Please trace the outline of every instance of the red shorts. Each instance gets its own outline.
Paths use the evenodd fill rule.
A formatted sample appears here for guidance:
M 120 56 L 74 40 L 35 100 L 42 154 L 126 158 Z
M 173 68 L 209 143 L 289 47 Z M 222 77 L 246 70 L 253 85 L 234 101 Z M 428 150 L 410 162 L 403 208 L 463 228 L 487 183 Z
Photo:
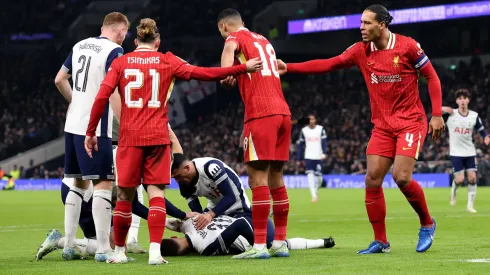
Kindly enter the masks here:
M 115 163 L 118 186 L 125 187 L 138 187 L 141 183 L 149 185 L 161 184 L 170 185 L 171 155 L 171 145 L 160 145 L 158 146 L 142 146 L 138 147 L 128 146 L 121 146 L 117 148 L 116 159 L 116 163 Z
M 291 117 L 283 115 L 274 115 L 266 117 L 251 120 L 245 123 L 244 128 L 244 139 L 243 143 L 244 153 L 244 161 L 248 162 L 260 160 L 264 160 L 289 161 L 289 152 L 291 140 Z
M 372 132 L 372 134 L 368 144 L 366 154 L 369 155 L 377 155 L 394 159 L 396 155 L 400 155 L 410 157 L 417 159 L 421 148 L 425 139 L 427 131 L 427 123 L 415 123 L 402 130 L 393 132 L 379 129 L 375 127 Z

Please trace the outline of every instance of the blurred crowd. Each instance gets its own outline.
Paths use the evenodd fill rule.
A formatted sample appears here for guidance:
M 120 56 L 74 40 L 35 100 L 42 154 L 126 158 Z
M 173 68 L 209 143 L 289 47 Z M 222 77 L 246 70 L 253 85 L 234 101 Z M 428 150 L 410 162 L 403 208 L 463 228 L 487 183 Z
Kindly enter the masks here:
M 1 60 L 0 69 L 0 160 L 13 156 L 61 136 L 63 132 L 67 102 L 57 91 L 52 81 L 66 53 L 61 53 L 55 48 L 45 50 L 13 53 L 4 51 L 0 53 Z M 365 150 L 371 131 L 369 99 L 364 80 L 357 70 L 344 70 L 326 75 L 308 76 L 287 76 L 282 79 L 285 96 L 295 119 L 314 113 L 319 124 L 325 127 L 328 137 L 328 149 L 324 172 L 331 174 L 361 174 L 365 172 Z M 181 142 L 186 154 L 190 157 L 212 156 L 223 160 L 240 174 L 246 173 L 244 165 L 236 159 L 243 118 L 243 106 L 237 97 L 232 100 L 217 104 L 217 108 L 203 112 L 187 123 L 174 129 Z M 208 0 L 195 2 L 161 1 L 161 9 L 150 12 L 149 16 L 166 23 L 159 26 L 163 38 L 176 38 L 184 35 L 198 37 L 217 36 L 216 19 L 220 10 L 230 7 L 240 10 L 245 22 L 251 23 L 254 15 L 273 1 L 261 1 L 239 0 L 230 5 L 229 1 L 219 0 Z M 479 112 L 487 129 L 490 129 L 490 114 L 488 109 L 490 81 L 490 65 L 483 64 L 476 56 L 470 62 L 457 64 L 454 69 L 436 67 L 443 86 L 444 104 L 455 107 L 454 91 L 459 88 L 468 88 L 472 95 L 470 109 Z M 14 23 L 1 26 L 6 34 L 21 32 L 31 33 L 57 29 L 56 25 L 64 22 L 61 18 L 42 25 L 50 18 L 59 18 L 60 14 L 68 15 L 71 11 L 84 6 L 90 1 L 60 0 L 40 1 L 36 0 L 26 7 L 10 1 L 2 13 L 6 19 L 13 14 L 8 10 L 23 9 L 20 18 Z M 415 172 L 451 172 L 448 160 L 448 137 L 447 132 L 440 141 L 431 141 L 428 136 L 421 153 Z M 176 41 L 162 51 L 170 50 L 194 64 L 209 65 L 217 63 L 216 54 L 191 44 Z M 332 14 L 357 13 L 360 5 L 365 6 L 367 1 L 359 0 L 350 2 L 336 1 L 318 1 L 318 14 L 328 15 Z M 60 160 L 44 166 L 19 168 L 22 176 L 38 178 L 63 176 Z M 287 174 L 304 173 L 304 164 L 295 162 L 296 143 L 302 125 L 294 125 L 292 134 L 291 157 L 285 169 Z M 490 151 L 482 143 L 481 137 L 475 132 L 475 139 L 481 173 L 490 173 Z M 421 98 L 429 114 L 430 101 L 425 83 L 421 78 Z M 404 1 L 397 2 L 397 7 L 428 5 L 438 1 Z M 188 112 L 197 112 L 191 108 L 186 104 Z M 307 16 L 312 14 L 299 14 L 298 17 Z M 221 90 L 216 96 L 221 97 Z

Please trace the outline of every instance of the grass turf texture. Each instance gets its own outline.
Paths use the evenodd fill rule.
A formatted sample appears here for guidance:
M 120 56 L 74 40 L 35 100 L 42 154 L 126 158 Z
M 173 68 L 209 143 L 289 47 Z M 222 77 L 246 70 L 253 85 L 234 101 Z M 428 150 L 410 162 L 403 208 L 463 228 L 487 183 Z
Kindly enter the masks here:
M 367 247 L 373 238 L 372 230 L 367 218 L 364 206 L 364 189 L 321 189 L 318 203 L 311 203 L 308 189 L 290 189 L 289 194 L 291 205 L 287 237 L 321 238 L 333 235 L 337 244 L 333 249 L 293 251 L 290 258 L 263 260 L 232 260 L 230 256 L 202 257 L 198 256 L 166 257 L 170 264 L 162 266 L 147 266 L 147 254 L 135 255 L 136 261 L 123 265 L 112 265 L 95 262 L 91 259 L 66 262 L 61 257 L 61 250 L 53 252 L 40 261 L 32 260 L 37 248 L 44 240 L 49 229 L 56 228 L 63 232 L 63 209 L 59 192 L 50 191 L 30 192 L 0 192 L 0 274 L 101 274 L 288 274 L 392 274 L 396 273 L 415 274 L 487 274 L 490 263 L 470 263 L 465 260 L 490 258 L 490 239 L 487 232 L 490 227 L 490 188 L 480 188 L 475 207 L 479 212 L 475 214 L 466 213 L 466 188 L 458 189 L 458 203 L 454 208 L 449 205 L 449 189 L 425 189 L 431 213 L 439 225 L 433 246 L 427 253 L 415 253 L 419 224 L 418 217 L 398 189 L 384 189 L 387 202 L 387 230 L 392 249 L 391 253 L 374 255 L 356 255 L 356 251 Z M 175 204 L 185 210 L 185 200 L 179 197 L 178 191 L 168 190 L 167 197 Z M 143 247 L 148 248 L 147 222 L 142 219 L 139 240 Z M 165 237 L 181 236 L 166 229 Z

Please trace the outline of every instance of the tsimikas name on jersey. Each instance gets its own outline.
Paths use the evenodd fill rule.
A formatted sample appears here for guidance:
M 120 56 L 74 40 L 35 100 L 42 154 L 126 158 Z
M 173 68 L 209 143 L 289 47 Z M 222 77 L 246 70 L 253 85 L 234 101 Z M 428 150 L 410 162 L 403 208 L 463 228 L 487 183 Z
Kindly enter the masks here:
M 149 57 L 145 58 L 130 56 L 128 56 L 127 59 L 127 63 L 130 64 L 139 64 L 143 65 L 152 64 L 160 64 L 160 57 L 156 56 L 157 57 Z

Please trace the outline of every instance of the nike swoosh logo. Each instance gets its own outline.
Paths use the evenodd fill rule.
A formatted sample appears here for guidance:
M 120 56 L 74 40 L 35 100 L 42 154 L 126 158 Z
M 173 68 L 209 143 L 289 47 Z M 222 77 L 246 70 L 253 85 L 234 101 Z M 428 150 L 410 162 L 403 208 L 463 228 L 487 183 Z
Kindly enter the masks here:
M 414 149 L 412 148 L 408 147 L 410 148 L 403 147 L 402 150 L 409 150 Z

